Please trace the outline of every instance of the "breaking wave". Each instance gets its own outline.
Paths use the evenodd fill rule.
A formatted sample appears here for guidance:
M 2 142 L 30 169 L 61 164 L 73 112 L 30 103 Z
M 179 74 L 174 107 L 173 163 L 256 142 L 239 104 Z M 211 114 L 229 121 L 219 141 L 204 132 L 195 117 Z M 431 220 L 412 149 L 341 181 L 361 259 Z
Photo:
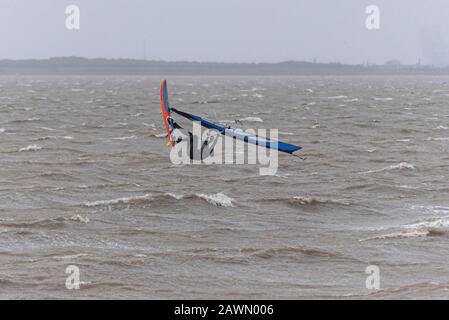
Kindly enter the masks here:
M 376 236 L 374 236 L 359 240 L 361 242 L 373 240 L 386 240 L 390 239 L 407 238 L 420 237 L 424 237 L 430 234 L 431 232 L 432 231 L 426 228 L 422 228 L 422 229 L 411 230 L 407 230 L 389 233 Z
M 151 198 L 151 194 L 145 194 L 147 195 L 137 196 L 125 197 L 107 200 L 102 200 L 86 202 L 83 204 L 87 207 L 107 206 L 112 205 L 122 204 L 126 204 L 138 202 L 143 200 L 147 200 Z
M 233 207 L 235 200 L 229 197 L 223 193 L 209 194 L 195 193 L 183 195 L 179 195 L 171 193 L 165 193 L 161 194 L 147 194 L 138 196 L 134 196 L 118 198 L 107 200 L 89 201 L 84 203 L 84 206 L 88 207 L 92 207 L 107 206 L 128 204 L 141 203 L 160 203 L 164 198 L 168 198 L 177 200 L 192 199 L 199 199 L 204 201 L 211 205 L 223 207 Z
M 378 170 L 372 170 L 364 172 L 361 173 L 364 173 L 368 174 L 371 173 L 375 173 L 387 171 L 396 170 L 416 170 L 416 167 L 412 164 L 406 162 L 402 162 L 396 165 L 392 165 Z
M 378 235 L 359 240 L 359 241 L 380 240 L 396 239 L 405 238 L 411 238 L 431 236 L 440 236 L 446 234 L 449 230 L 449 215 L 444 217 L 434 218 L 430 218 L 425 220 L 414 223 L 401 226 L 399 231 Z
M 239 121 L 246 122 L 263 122 L 263 120 L 261 118 L 257 117 L 247 117 L 239 119 Z
M 19 149 L 19 152 L 25 152 L 38 151 L 44 148 L 36 145 L 29 145 L 29 146 Z
M 204 194 L 196 194 L 197 198 L 203 199 L 207 202 L 215 206 L 229 207 L 233 207 L 233 199 L 222 193 L 219 193 L 210 195 Z

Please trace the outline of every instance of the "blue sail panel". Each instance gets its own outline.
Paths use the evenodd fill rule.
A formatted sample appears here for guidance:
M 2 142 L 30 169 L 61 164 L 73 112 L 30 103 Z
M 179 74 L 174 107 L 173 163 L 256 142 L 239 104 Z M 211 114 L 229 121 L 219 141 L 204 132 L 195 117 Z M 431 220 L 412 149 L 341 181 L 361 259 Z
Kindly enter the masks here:
M 174 108 L 171 109 L 171 110 L 184 117 L 193 121 L 199 122 L 203 127 L 219 131 L 221 134 L 241 140 L 247 143 L 250 143 L 267 148 L 275 149 L 282 152 L 288 153 L 292 153 L 301 149 L 302 147 L 278 141 L 273 141 L 243 132 L 244 131 L 236 130 L 231 128 L 227 128 L 223 126 L 202 118 L 193 114 L 180 111 Z

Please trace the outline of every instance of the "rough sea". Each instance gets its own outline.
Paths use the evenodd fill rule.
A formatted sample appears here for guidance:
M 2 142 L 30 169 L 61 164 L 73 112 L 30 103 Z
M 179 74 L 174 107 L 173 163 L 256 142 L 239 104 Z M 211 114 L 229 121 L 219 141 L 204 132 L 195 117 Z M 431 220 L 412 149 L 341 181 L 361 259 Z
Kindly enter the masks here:
M 1 76 L 0 81 L 0 299 L 341 299 L 384 299 L 449 298 L 449 77 L 425 76 L 247 77 L 174 77 L 168 79 L 171 105 L 217 122 L 227 121 L 232 127 L 278 129 L 280 140 L 304 147 L 298 154 L 306 159 L 280 154 L 277 175 L 261 176 L 257 165 L 173 165 L 170 161 L 159 104 L 159 84 L 163 77 L 107 76 Z M 80 290 L 66 289 L 67 266 L 80 268 Z M 366 286 L 369 266 L 378 266 L 380 287 L 377 291 Z

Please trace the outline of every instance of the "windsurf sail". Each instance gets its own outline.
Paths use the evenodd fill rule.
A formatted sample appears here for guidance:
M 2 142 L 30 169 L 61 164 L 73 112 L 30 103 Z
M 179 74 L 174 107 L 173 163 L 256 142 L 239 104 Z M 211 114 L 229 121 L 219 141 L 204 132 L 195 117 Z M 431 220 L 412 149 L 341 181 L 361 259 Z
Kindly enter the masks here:
M 168 145 L 174 146 L 175 145 L 173 134 L 174 129 L 181 128 L 173 119 L 170 112 L 172 111 L 179 115 L 192 121 L 197 121 L 204 127 L 209 129 L 216 130 L 223 135 L 227 136 L 260 146 L 267 148 L 275 149 L 279 151 L 291 154 L 303 148 L 302 147 L 279 141 L 274 141 L 248 133 L 218 124 L 190 113 L 184 112 L 170 107 L 168 100 L 167 81 L 163 80 L 160 91 L 160 98 L 163 118 L 169 139 Z
M 171 114 L 170 106 L 168 100 L 168 96 L 167 81 L 163 79 L 160 89 L 160 102 L 162 110 L 162 113 L 163 119 L 167 133 L 167 136 L 169 140 L 167 144 L 169 146 L 173 146 L 174 142 L 172 134 L 174 130 L 174 123 Z
M 276 149 L 279 151 L 291 154 L 296 151 L 300 150 L 302 147 L 278 141 L 274 141 L 267 139 L 238 130 L 223 126 L 202 118 L 193 114 L 185 112 L 172 108 L 171 110 L 176 113 L 190 120 L 199 122 L 203 127 L 219 131 L 223 135 L 227 136 L 260 146 L 267 148 Z

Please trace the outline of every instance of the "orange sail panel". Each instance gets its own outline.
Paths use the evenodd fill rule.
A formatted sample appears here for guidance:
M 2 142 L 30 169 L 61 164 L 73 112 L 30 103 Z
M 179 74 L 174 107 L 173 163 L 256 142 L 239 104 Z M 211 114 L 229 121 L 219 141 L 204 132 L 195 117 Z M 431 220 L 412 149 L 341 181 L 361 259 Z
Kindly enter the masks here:
M 174 142 L 172 138 L 172 133 L 174 129 L 173 125 L 173 121 L 171 116 L 170 107 L 168 100 L 168 96 L 167 81 L 163 80 L 161 84 L 160 91 L 160 101 L 162 110 L 162 114 L 169 141 L 167 145 L 170 146 L 174 146 Z

